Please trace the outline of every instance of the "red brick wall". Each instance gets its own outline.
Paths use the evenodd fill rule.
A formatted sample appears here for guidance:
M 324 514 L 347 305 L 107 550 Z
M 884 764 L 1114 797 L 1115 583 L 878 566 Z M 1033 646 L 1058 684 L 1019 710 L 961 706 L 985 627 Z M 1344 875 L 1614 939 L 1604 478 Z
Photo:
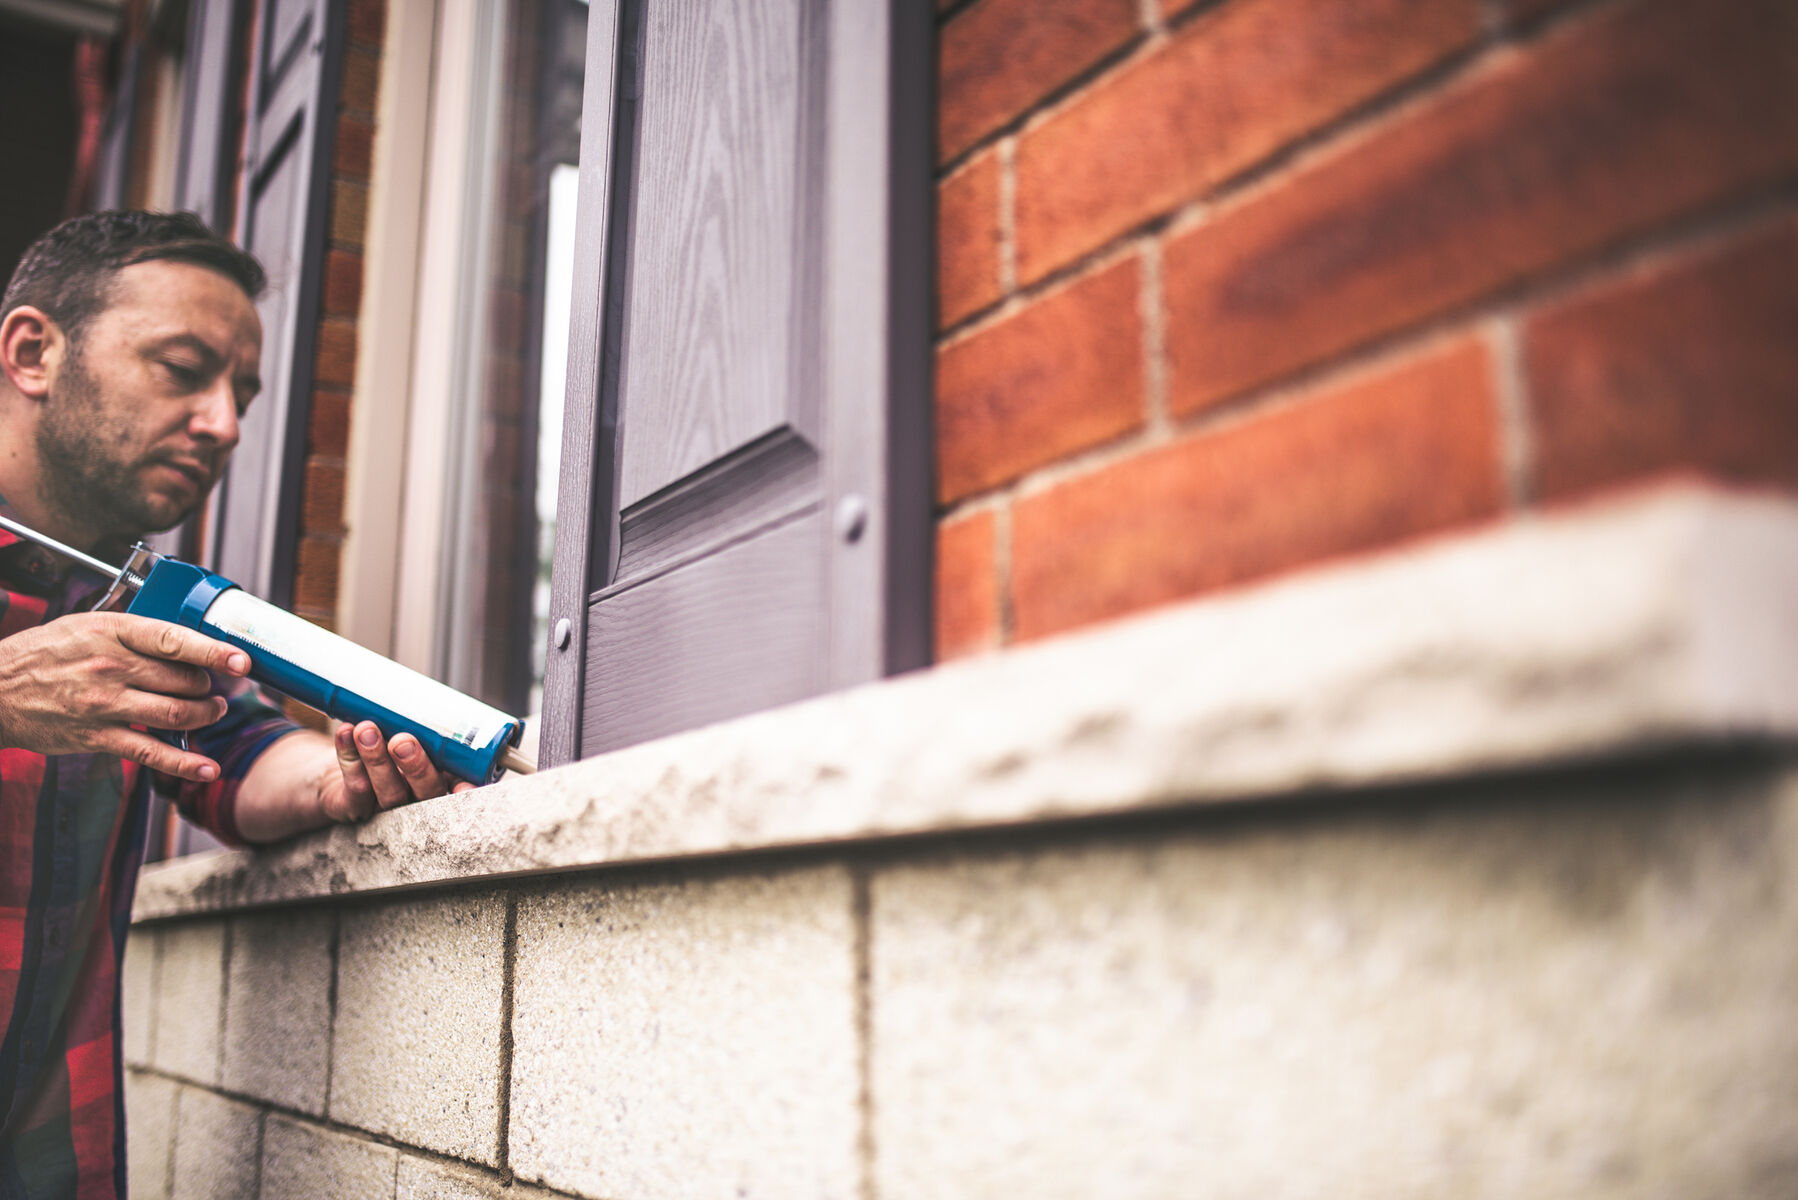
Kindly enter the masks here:
M 341 548 L 346 530 L 344 499 L 350 412 L 358 349 L 357 322 L 362 292 L 366 218 L 381 47 L 385 24 L 385 0 L 351 0 L 347 19 L 343 71 L 336 108 L 327 249 L 302 491 L 301 523 L 294 574 L 294 611 L 325 628 L 335 628 Z M 324 729 L 323 716 L 291 700 L 286 707 L 294 718 Z
M 1798 489 L 1798 7 L 1785 0 L 1057 0 L 975 0 L 939 6 L 938 653 L 945 658 L 1068 629 L 1143 607 L 1679 471 Z
M 384 0 L 351 0 L 347 21 L 343 69 L 337 104 L 326 266 L 315 366 L 315 384 L 307 440 L 300 535 L 295 572 L 295 612 L 328 628 L 335 626 L 341 548 L 345 530 L 344 493 L 349 417 L 358 348 L 357 321 L 361 298 L 366 217 L 381 46 L 385 22 Z

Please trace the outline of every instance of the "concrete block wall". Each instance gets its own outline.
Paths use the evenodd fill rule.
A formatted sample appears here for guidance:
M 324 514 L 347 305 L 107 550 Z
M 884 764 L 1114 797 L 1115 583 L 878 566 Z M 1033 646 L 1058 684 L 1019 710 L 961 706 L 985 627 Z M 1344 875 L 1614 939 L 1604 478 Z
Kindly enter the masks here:
M 1715 755 L 1400 791 L 1324 803 L 564 876 L 254 914 L 140 924 L 132 939 L 127 1020 L 132 1191 L 135 1197 L 674 1197 L 1725 1196 L 1784 1194 L 1798 1184 L 1788 1147 L 1798 1130 L 1798 1032 L 1788 1015 L 1798 956 L 1798 763 L 1761 755 Z
M 878 1196 L 1712 1196 L 1785 1193 L 1795 1183 L 1780 1143 L 1798 1124 L 1798 1087 L 1787 1077 L 1798 1051 L 1778 998 L 1798 963 L 1773 929 L 1798 913 L 1779 902 L 1798 795 L 1791 774 L 1719 766 L 1502 783 L 1380 802 L 1361 811 L 1224 818 L 1204 828 L 922 856 L 872 877 L 872 1047 Z
M 1219 597 L 709 727 L 270 847 L 156 865 L 142 873 L 123 982 L 129 1169 L 137 1197 L 574 1197 L 583 1200 L 1031 1197 L 1711 1198 L 1794 1195 L 1798 1115 L 1798 689 L 1798 501 L 1682 486 Z
M 1673 471 L 1788 489 L 1798 484 L 1798 338 L 1798 201 L 1798 10 L 1780 0 L 1209 0 L 964 0 L 939 4 L 937 459 L 937 651 L 945 659 L 1024 641 L 1309 564 L 1517 515 Z

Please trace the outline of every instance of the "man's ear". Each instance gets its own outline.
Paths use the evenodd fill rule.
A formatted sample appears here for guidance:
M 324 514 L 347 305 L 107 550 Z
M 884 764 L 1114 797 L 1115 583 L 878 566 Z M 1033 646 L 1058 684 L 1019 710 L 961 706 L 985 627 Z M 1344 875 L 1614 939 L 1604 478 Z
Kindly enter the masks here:
M 59 325 L 40 309 L 30 305 L 22 305 L 9 311 L 0 320 L 0 370 L 17 390 L 28 399 L 41 400 L 47 397 L 52 377 L 67 353 L 67 339 Z

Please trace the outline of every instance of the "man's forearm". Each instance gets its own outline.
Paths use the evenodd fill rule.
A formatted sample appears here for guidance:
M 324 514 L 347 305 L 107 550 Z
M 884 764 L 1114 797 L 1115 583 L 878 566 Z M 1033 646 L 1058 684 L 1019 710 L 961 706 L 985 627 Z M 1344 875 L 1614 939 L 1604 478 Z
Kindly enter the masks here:
M 235 799 L 235 821 L 239 832 L 251 843 L 273 842 L 331 824 L 325 804 L 326 791 L 340 770 L 331 738 L 305 728 L 278 739 L 256 758 L 241 783 Z

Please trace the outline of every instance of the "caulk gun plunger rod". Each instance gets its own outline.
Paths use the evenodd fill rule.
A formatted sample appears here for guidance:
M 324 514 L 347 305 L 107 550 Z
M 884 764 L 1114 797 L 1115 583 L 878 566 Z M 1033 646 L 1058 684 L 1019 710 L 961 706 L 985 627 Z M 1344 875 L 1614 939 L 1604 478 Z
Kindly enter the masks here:
M 6 517 L 0 515 L 0 527 L 18 536 L 64 556 L 105 577 L 116 581 L 122 579 L 125 573 L 123 568 L 109 564 Z

